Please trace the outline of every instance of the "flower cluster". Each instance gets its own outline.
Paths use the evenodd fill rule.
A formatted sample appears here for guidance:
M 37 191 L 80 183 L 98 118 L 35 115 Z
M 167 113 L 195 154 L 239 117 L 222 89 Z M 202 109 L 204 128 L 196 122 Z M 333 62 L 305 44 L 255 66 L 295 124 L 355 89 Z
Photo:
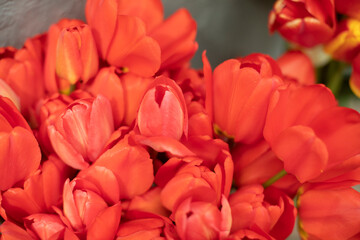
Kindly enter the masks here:
M 197 50 L 196 23 L 186 9 L 180 9 L 164 20 L 161 0 L 88 0 L 86 4 L 86 23 L 75 19 L 63 19 L 49 27 L 48 32 L 28 39 L 20 50 L 8 47 L 0 49 L 0 211 L 3 222 L 0 226 L 1 239 L 236 239 L 286 239 L 292 232 L 297 218 L 300 235 L 304 239 L 360 239 L 360 194 L 351 187 L 360 183 L 360 114 L 355 110 L 339 106 L 333 94 L 326 86 L 316 83 L 313 65 L 307 56 L 297 51 L 291 51 L 276 60 L 267 55 L 258 53 L 225 61 L 213 69 L 203 52 L 203 69 L 197 70 L 190 67 L 190 60 Z M 314 44 L 311 40 L 324 41 L 333 36 L 335 21 L 332 1 L 318 1 L 324 5 L 309 4 L 316 1 L 288 1 L 277 2 L 276 11 L 285 6 L 271 26 L 307 46 Z M 298 34 L 297 21 L 284 24 L 285 13 L 292 17 L 304 14 L 305 33 Z M 312 11 L 320 15 L 319 20 L 308 19 L 306 14 Z M 311 27 L 320 30 L 320 35 L 315 34 Z
M 324 45 L 324 50 L 334 59 L 352 64 L 353 71 L 350 80 L 350 87 L 355 94 L 360 98 L 360 1 L 354 0 L 323 0 L 319 1 L 277 0 L 269 16 L 269 28 L 271 32 L 277 31 L 285 38 L 291 42 L 304 47 L 312 47 L 322 44 Z

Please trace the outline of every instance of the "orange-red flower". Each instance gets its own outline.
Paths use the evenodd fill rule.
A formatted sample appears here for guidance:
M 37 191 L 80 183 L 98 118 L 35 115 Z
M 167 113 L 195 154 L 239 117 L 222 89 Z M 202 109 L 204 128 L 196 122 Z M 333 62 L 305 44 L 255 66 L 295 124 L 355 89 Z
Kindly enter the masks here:
M 302 85 L 308 85 L 315 84 L 316 82 L 314 67 L 309 57 L 300 51 L 288 51 L 276 60 L 284 76 L 284 80 L 293 81 Z
M 275 188 L 271 187 L 264 190 L 261 185 L 248 185 L 239 189 L 228 198 L 232 213 L 232 225 L 231 232 L 233 233 L 243 229 L 247 229 L 255 231 L 259 228 L 264 232 L 272 236 L 276 239 L 286 239 L 291 232 L 295 223 L 296 215 L 297 212 L 293 202 L 286 194 Z
M 152 38 L 148 36 L 145 23 L 138 17 L 130 15 L 124 15 L 121 10 L 122 2 L 115 0 L 105 1 L 93 0 L 89 0 L 86 4 L 85 12 L 87 21 L 93 32 L 94 38 L 101 58 L 105 60 L 112 65 L 128 69 L 128 71 L 147 77 L 155 74 L 159 68 L 161 60 L 161 54 L 159 44 Z
M 43 73 L 42 73 L 44 38 L 43 34 L 29 39 L 25 42 L 24 47 L 11 53 L 10 50 L 6 50 L 0 57 L 0 78 L 6 82 L 19 98 L 21 112 L 24 116 L 31 124 L 36 125 L 34 118 L 35 105 L 44 95 Z
M 121 206 L 119 202 L 113 205 L 108 205 L 104 199 L 99 195 L 91 190 L 82 187 L 81 184 L 77 184 L 77 180 L 75 179 L 72 181 L 66 180 L 64 185 L 63 196 L 63 213 L 58 210 L 57 211 L 65 224 L 77 234 L 80 236 L 85 236 L 89 239 L 113 239 L 116 233 L 121 217 Z
M 56 72 L 59 77 L 67 81 L 68 81 L 71 86 L 81 80 L 86 83 L 90 78 L 94 77 L 98 70 L 98 65 L 99 63 L 97 51 L 93 37 L 89 26 L 84 24 L 80 25 L 63 28 L 60 32 L 56 49 Z
M 278 31 L 285 38 L 290 41 L 306 47 L 312 47 L 330 40 L 334 32 L 336 24 L 334 0 L 308 1 L 300 0 L 302 1 L 294 0 L 277 0 L 269 16 L 269 26 L 270 32 Z
M 92 176 L 99 179 L 96 182 L 102 179 L 110 179 L 114 184 L 107 184 L 107 187 L 103 189 L 106 193 L 106 189 L 112 192 L 112 195 L 119 191 L 120 199 L 130 199 L 138 195 L 145 193 L 151 186 L 154 180 L 152 160 L 147 152 L 143 147 L 138 145 L 128 135 L 102 154 L 99 158 L 90 168 L 104 167 L 110 171 L 100 170 Z M 111 176 L 114 175 L 115 179 Z M 113 185 L 117 182 L 117 185 Z
M 0 173 L 0 190 L 4 191 L 24 180 L 33 174 L 39 168 L 41 157 L 41 153 L 37 142 L 29 126 L 15 106 L 8 98 L 0 97 Z
M 116 129 L 122 124 L 130 126 L 135 120 L 140 103 L 147 89 L 153 81 L 153 78 L 147 78 L 136 75 L 132 73 L 125 73 L 114 67 L 107 67 L 101 69 L 92 83 L 85 88 L 95 95 L 101 94 L 107 98 L 111 103 L 115 126 Z
M 32 214 L 41 213 L 49 213 L 53 212 L 52 207 L 61 205 L 61 201 L 64 182 L 66 178 L 71 177 L 73 173 L 68 166 L 67 166 L 60 160 L 54 156 L 50 156 L 42 165 L 40 170 L 30 177 L 25 181 L 22 188 L 19 187 L 11 188 L 3 193 L 1 205 L 4 209 L 6 214 L 6 218 L 12 219 L 22 223 L 24 217 L 26 217 Z
M 232 221 L 231 214 L 231 210 L 227 199 L 223 196 L 221 201 L 221 205 L 220 209 L 214 203 L 192 200 L 191 197 L 184 200 L 178 207 L 173 214 L 176 225 L 177 232 L 181 239 L 189 240 L 192 239 L 221 239 L 225 238 L 229 235 Z
M 94 162 L 102 152 L 105 145 L 114 130 L 114 126 L 110 102 L 104 97 L 100 95 L 95 98 L 82 99 L 72 102 L 48 127 L 48 133 L 52 146 L 56 153 L 65 163 L 74 168 L 81 169 L 88 167 L 90 162 Z M 101 125 L 101 131 L 98 130 Z
M 39 238 L 40 239 L 59 239 L 64 238 L 64 234 L 66 227 L 58 215 L 52 214 L 34 214 L 25 218 L 25 226 L 27 230 L 28 233 L 35 239 Z
M 264 137 L 269 143 L 274 152 L 284 163 L 284 169 L 288 172 L 294 174 L 301 183 L 314 179 L 333 167 L 343 163 L 346 160 L 360 153 L 360 141 L 358 141 L 360 132 L 360 115 L 354 110 L 346 108 L 338 107 L 335 99 L 330 90 L 320 84 L 294 89 L 289 88 L 280 90 L 272 97 L 264 131 Z
M 338 13 L 344 14 L 350 17 L 360 19 L 360 2 L 356 0 L 335 0 L 335 8 Z
M 188 119 L 185 101 L 180 87 L 171 79 L 162 76 L 155 79 L 154 83 L 150 86 L 149 90 L 145 93 L 139 108 L 137 118 L 137 125 L 141 134 L 145 136 L 159 136 L 170 137 L 179 140 L 183 135 L 187 137 L 188 127 Z
M 216 67 L 212 75 L 210 67 L 204 53 L 203 57 L 204 65 L 204 72 L 207 83 L 206 109 L 212 118 L 217 131 L 229 138 L 234 138 L 235 142 L 252 143 L 262 138 L 262 133 L 271 94 L 272 94 L 283 81 L 278 77 L 282 75 L 275 61 L 268 56 L 261 54 L 253 54 L 239 60 L 233 59 L 228 60 Z
M 360 235 L 360 195 L 356 190 L 349 188 L 341 188 L 339 189 L 315 189 L 307 191 L 301 194 L 298 200 L 299 221 L 300 233 L 301 237 L 308 240 L 317 239 L 358 239 Z
M 360 20 L 356 19 L 346 19 L 342 21 L 338 25 L 335 36 L 325 46 L 325 51 L 329 53 L 334 59 L 342 60 L 343 61 L 352 62 L 356 56 L 360 53 Z

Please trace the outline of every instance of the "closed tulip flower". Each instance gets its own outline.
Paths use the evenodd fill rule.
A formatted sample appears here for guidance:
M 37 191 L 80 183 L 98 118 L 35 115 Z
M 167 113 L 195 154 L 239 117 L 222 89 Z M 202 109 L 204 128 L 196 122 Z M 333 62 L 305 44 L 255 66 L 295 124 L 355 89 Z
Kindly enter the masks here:
M 110 102 L 104 97 L 100 95 L 95 98 L 81 99 L 73 102 L 54 120 L 52 124 L 48 126 L 48 133 L 52 146 L 56 153 L 65 163 L 74 168 L 81 169 L 88 167 L 90 162 L 94 162 L 101 153 L 107 141 L 114 130 L 114 126 Z M 97 131 L 99 126 L 101 126 L 101 131 Z
M 179 206 L 174 213 L 174 217 L 176 225 L 176 229 L 180 238 L 185 240 L 189 239 L 225 239 L 229 235 L 232 222 L 231 214 L 231 210 L 228 202 L 226 198 L 222 197 L 221 203 L 221 207 L 219 210 L 218 206 L 208 202 L 198 201 L 194 201 L 190 198 L 185 199 Z
M 147 77 L 154 75 L 159 68 L 161 61 L 161 54 L 159 44 L 153 38 L 149 37 L 146 31 L 146 26 L 143 20 L 136 16 L 128 15 L 124 15 L 121 10 L 121 6 L 122 1 L 114 0 L 107 1 L 91 0 L 86 3 L 85 13 L 87 21 L 92 30 L 97 47 L 101 58 L 105 60 L 109 63 L 114 66 L 128 69 L 128 71 Z
M 163 136 L 173 138 L 179 140 L 183 135 L 187 136 L 188 126 L 188 117 L 184 98 L 180 87 L 171 79 L 164 77 L 158 77 L 147 92 L 145 94 L 140 105 L 137 118 L 137 124 L 141 134 L 147 136 Z
M 64 217 L 67 219 L 75 233 L 81 236 L 86 235 L 88 239 L 99 239 L 100 237 L 103 239 L 113 239 L 115 235 L 120 221 L 121 213 L 121 206 L 119 202 L 113 205 L 109 206 L 101 196 L 94 192 L 85 188 L 80 185 L 78 186 L 76 179 L 71 182 L 68 180 L 65 181 L 63 193 L 63 212 L 57 211 L 60 217 Z M 105 218 L 108 221 L 104 221 Z
M 212 74 L 210 66 L 204 53 L 203 57 L 204 65 L 204 72 L 207 86 L 206 109 L 212 118 L 217 133 L 233 139 L 237 142 L 248 143 L 252 143 L 261 139 L 270 97 L 275 90 L 282 84 L 281 76 L 281 72 L 275 61 L 266 55 L 260 54 L 253 54 L 241 59 L 231 59 L 224 62 L 215 68 Z
M 312 47 L 330 40 L 334 32 L 336 24 L 334 0 L 310 1 L 284 0 L 277 0 L 269 16 L 269 26 L 270 32 L 278 31 L 285 38 L 290 41 L 306 47 Z
M 0 144 L 1 148 L 0 161 L 0 190 L 4 191 L 15 185 L 20 183 L 33 174 L 39 167 L 41 158 L 41 154 L 39 146 L 29 126 L 15 106 L 8 98 L 0 97 L 0 117 L 1 121 L 0 128 Z
M 90 78 L 94 77 L 98 70 L 99 61 L 96 46 L 89 25 L 81 24 L 83 25 L 73 26 L 62 29 L 59 35 L 56 52 L 56 72 L 59 77 L 68 81 L 71 85 L 76 83 L 80 80 L 87 82 Z

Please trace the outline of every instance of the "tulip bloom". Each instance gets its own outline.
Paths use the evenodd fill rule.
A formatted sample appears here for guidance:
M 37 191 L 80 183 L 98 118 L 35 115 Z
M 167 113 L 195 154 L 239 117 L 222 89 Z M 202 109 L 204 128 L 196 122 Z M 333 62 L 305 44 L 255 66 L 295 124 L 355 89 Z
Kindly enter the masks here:
M 76 179 L 71 182 L 68 180 L 65 181 L 63 193 L 63 214 L 59 210 L 57 211 L 61 218 L 66 218 L 65 223 L 69 223 L 71 228 L 74 229 L 74 233 L 81 235 L 86 234 L 88 239 L 94 238 L 109 239 L 113 239 L 115 235 L 120 221 L 121 213 L 121 206 L 119 202 L 114 205 L 109 206 L 100 195 L 92 191 L 77 185 Z
M 153 82 L 153 78 L 144 78 L 131 73 L 124 73 L 114 67 L 108 67 L 101 69 L 92 83 L 86 89 L 95 95 L 100 94 L 104 96 L 110 101 L 114 118 L 115 128 L 120 127 L 122 123 L 129 126 L 133 123 L 136 117 L 139 106 L 143 96 L 151 83 Z
M 309 57 L 303 53 L 299 51 L 288 51 L 279 58 L 278 57 L 277 62 L 284 76 L 285 80 L 294 81 L 302 85 L 308 85 L 315 84 L 316 82 L 314 67 Z
M 61 91 L 65 92 L 70 90 L 70 82 L 65 79 L 61 79 L 56 73 L 56 65 L 57 47 L 60 34 L 63 29 L 70 28 L 76 26 L 80 26 L 84 24 L 82 21 L 78 20 L 61 19 L 58 23 L 51 25 L 48 31 L 47 36 L 45 56 L 44 69 L 44 79 L 47 79 L 44 82 L 46 90 L 50 93 L 55 93 Z M 79 45 L 74 49 L 79 49 Z
M 194 201 L 190 198 L 185 199 L 179 206 L 174 213 L 174 219 L 176 224 L 176 228 L 177 232 L 181 239 L 187 240 L 188 239 L 221 239 L 225 238 L 229 235 L 232 222 L 231 214 L 231 210 L 227 200 L 223 195 L 221 202 L 221 210 L 215 205 L 211 203 L 207 202 L 198 201 Z
M 300 234 L 303 239 L 358 239 L 360 235 L 360 195 L 356 190 L 349 188 L 345 188 L 341 189 L 315 189 L 307 191 L 300 195 L 298 200 L 299 210 L 299 217 Z
M 94 38 L 101 58 L 105 60 L 112 65 L 128 69 L 128 70 L 141 76 L 149 77 L 155 74 L 159 68 L 161 60 L 161 55 L 159 44 L 152 38 L 147 35 L 145 23 L 140 18 L 129 15 L 123 15 L 120 8 L 122 2 L 115 0 L 107 1 L 91 0 L 86 3 L 85 13 L 87 21 L 93 32 Z
M 360 153 L 360 141 L 358 141 L 360 130 L 360 114 L 354 110 L 346 108 L 338 107 L 335 99 L 330 90 L 321 85 L 314 85 L 295 89 L 283 89 L 278 91 L 272 98 L 264 130 L 264 137 L 271 147 L 276 156 L 284 162 L 284 169 L 288 172 L 294 174 L 301 183 L 314 179 L 333 167 L 343 163 L 346 160 Z
M 107 141 L 114 130 L 114 126 L 110 102 L 100 95 L 95 98 L 86 99 L 82 99 L 75 101 L 66 108 L 63 113 L 56 118 L 53 123 L 48 126 L 48 133 L 52 146 L 56 153 L 65 163 L 74 168 L 81 169 L 88 167 L 90 162 L 94 162 L 101 153 Z M 99 126 L 101 126 L 101 131 L 97 131 Z
M 56 72 L 59 77 L 68 81 L 72 85 L 81 80 L 85 83 L 97 73 L 98 69 L 98 58 L 97 51 L 93 37 L 90 29 L 88 25 L 82 24 L 83 25 L 74 26 L 62 29 L 59 35 L 56 52 Z
M 7 53 L 0 57 L 0 79 L 4 80 L 19 98 L 20 102 L 17 106 L 20 106 L 21 112 L 27 120 L 28 118 L 32 124 L 36 124 L 32 118 L 34 118 L 35 106 L 38 100 L 44 96 L 44 88 L 43 75 L 42 73 L 44 36 L 40 35 L 26 41 L 23 48 L 18 50 L 12 54 Z M 11 94 L 9 95 L 13 96 L 15 95 Z
M 59 217 L 59 216 L 51 214 L 34 214 L 25 218 L 25 225 L 28 232 L 34 239 L 59 239 L 64 238 L 64 234 L 66 227 Z
M 291 233 L 294 226 L 297 212 L 293 202 L 288 196 L 277 189 L 272 187 L 267 188 L 265 191 L 261 185 L 248 185 L 239 189 L 228 198 L 232 213 L 232 220 L 233 222 L 231 230 L 232 233 L 244 229 L 248 229 L 256 231 L 258 228 L 272 236 L 276 239 L 286 239 Z
M 270 32 L 278 31 L 285 38 L 290 41 L 306 47 L 312 47 L 330 40 L 334 32 L 336 24 L 334 0 L 310 1 L 284 0 L 277 0 L 269 16 L 269 26 Z
M 335 8 L 337 12 L 347 15 L 347 16 L 355 18 L 360 19 L 360 5 L 359 1 L 355 0 L 335 0 Z
M 60 206 L 64 182 L 68 177 L 72 177 L 73 172 L 59 159 L 54 156 L 50 156 L 48 160 L 43 163 L 41 167 L 41 171 L 38 171 L 24 182 L 23 188 L 12 188 L 4 192 L 1 205 L 5 211 L 6 215 L 10 218 L 22 223 L 24 217 L 32 214 L 41 213 L 49 213 L 53 212 L 53 206 Z
M 331 41 L 325 45 L 325 51 L 329 53 L 334 59 L 342 60 L 343 61 L 352 62 L 356 56 L 360 53 L 360 33 L 359 35 L 360 27 L 360 20 L 354 19 L 345 19 L 339 23 L 337 30 L 335 35 Z
M 8 98 L 0 97 L 0 117 L 1 121 L 0 128 L 0 144 L 1 148 L 0 155 L 0 190 L 4 191 L 24 180 L 33 174 L 39 168 L 41 157 L 41 153 L 37 142 L 27 123 L 15 106 Z
M 141 134 L 145 136 L 163 136 L 173 138 L 179 140 L 183 135 L 187 136 L 188 126 L 188 117 L 184 98 L 181 90 L 177 84 L 171 79 L 164 77 L 158 77 L 147 92 L 145 94 L 140 105 L 137 118 L 137 125 Z
M 114 192 L 106 195 L 112 195 L 119 191 L 120 199 L 131 199 L 135 196 L 145 193 L 151 186 L 154 180 L 152 159 L 144 148 L 134 143 L 134 142 L 128 134 L 126 137 L 118 142 L 113 146 L 102 154 L 99 158 L 90 168 L 103 167 L 109 171 L 102 170 L 93 175 L 100 180 L 94 180 L 98 183 L 102 179 L 110 179 L 112 183 L 118 183 L 115 185 L 110 185 L 108 181 L 107 188 L 104 188 L 105 193 L 108 190 Z M 116 189 L 112 190 L 112 188 L 116 188 L 118 186 L 118 190 Z M 99 185 L 105 186 L 105 184 L 96 184 Z
M 235 142 L 252 143 L 262 138 L 262 133 L 271 94 L 282 84 L 282 80 L 278 77 L 282 75 L 275 61 L 268 56 L 260 54 L 253 54 L 239 60 L 233 59 L 228 60 L 217 66 L 211 77 L 211 69 L 204 53 L 203 55 L 204 67 L 204 72 L 207 83 L 207 89 L 206 110 L 211 116 L 217 132 L 222 134 L 229 138 L 234 138 Z
M 184 64 L 190 60 L 195 53 L 198 48 L 197 42 L 195 42 L 197 26 L 195 20 L 191 16 L 189 12 L 185 9 L 179 9 L 167 19 L 162 23 L 157 26 L 152 32 L 151 30 L 150 36 L 158 42 L 161 49 L 161 65 L 160 70 L 169 70 L 179 68 Z

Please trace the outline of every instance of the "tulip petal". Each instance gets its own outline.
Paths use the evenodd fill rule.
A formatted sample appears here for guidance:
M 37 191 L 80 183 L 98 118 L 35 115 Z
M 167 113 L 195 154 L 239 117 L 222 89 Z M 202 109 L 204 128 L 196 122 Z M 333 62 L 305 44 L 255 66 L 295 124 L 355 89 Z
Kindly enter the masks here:
M 120 221 L 122 208 L 120 203 L 119 203 L 107 208 L 101 212 L 99 214 L 95 219 L 93 223 L 88 227 L 87 235 L 87 239 L 91 240 L 100 239 L 108 240 L 114 239 L 117 233 L 117 231 Z
M 272 145 L 272 148 L 275 153 L 284 163 L 284 168 L 287 172 L 295 175 L 301 183 L 312 179 L 321 174 L 324 170 L 328 161 L 328 151 L 326 146 L 322 140 L 317 137 L 311 128 L 299 125 L 288 128 L 281 133 Z
M 16 127 L 9 133 L 0 133 L 0 190 L 4 191 L 5 190 L 11 187 L 19 181 L 24 180 L 37 170 L 40 164 L 41 156 L 40 150 L 37 142 L 35 138 L 32 133 L 25 129 L 21 127 Z

